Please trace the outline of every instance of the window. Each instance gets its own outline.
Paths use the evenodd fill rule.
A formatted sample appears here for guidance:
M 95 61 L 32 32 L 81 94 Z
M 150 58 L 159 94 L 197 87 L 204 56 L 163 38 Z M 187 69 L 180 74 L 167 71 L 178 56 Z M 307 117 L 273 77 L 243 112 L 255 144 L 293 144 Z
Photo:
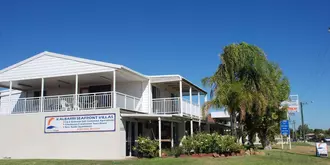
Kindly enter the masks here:
M 34 91 L 34 96 L 32 97 L 41 97 L 41 91 Z M 44 96 L 46 96 L 46 91 L 44 91 Z
M 98 86 L 90 86 L 89 89 L 90 94 L 91 93 L 102 92 L 106 92 L 111 91 L 111 85 L 100 85 Z
M 152 98 L 160 98 L 160 89 L 154 86 L 152 86 Z

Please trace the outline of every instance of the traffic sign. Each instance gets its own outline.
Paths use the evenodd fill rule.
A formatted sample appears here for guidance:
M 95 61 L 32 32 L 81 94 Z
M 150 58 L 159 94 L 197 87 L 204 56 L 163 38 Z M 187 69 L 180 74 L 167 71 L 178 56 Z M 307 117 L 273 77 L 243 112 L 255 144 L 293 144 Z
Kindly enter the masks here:
M 288 120 L 282 120 L 280 123 L 280 131 L 282 135 L 286 136 L 290 135 L 289 122 Z

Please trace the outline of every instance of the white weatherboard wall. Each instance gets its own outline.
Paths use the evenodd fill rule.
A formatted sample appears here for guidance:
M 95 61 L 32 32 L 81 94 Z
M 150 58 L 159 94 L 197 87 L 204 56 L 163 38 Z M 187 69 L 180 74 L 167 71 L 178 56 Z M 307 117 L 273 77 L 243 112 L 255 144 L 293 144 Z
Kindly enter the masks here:
M 151 96 L 150 98 L 151 93 L 150 88 L 149 84 L 150 85 L 148 81 L 144 82 L 142 84 L 142 91 L 143 89 L 142 98 L 142 110 L 147 113 L 149 112 L 150 104 L 151 101 L 150 100 Z
M 90 64 L 76 61 L 47 55 L 45 55 L 38 58 L 21 65 L 17 67 L 11 69 L 1 74 L 0 75 L 0 80 L 3 81 L 16 80 L 27 79 L 31 79 L 43 77 L 54 77 L 58 76 L 71 75 L 89 73 L 102 72 L 113 71 L 114 69 L 108 67 Z
M 8 114 L 8 113 L 13 111 L 15 105 L 13 104 L 9 104 L 9 91 L 5 91 L 0 94 L 0 115 L 3 114 Z M 12 92 L 11 99 L 13 100 L 17 100 L 22 97 L 25 97 L 25 93 L 21 93 L 23 92 L 17 90 L 13 90 Z M 1 137 L 0 139 L 1 141 Z
M 120 82 L 116 83 L 116 91 L 126 94 L 136 97 L 141 98 L 143 90 L 143 82 Z
M 16 114 L 16 115 L 0 116 L 0 129 L 1 133 L 0 148 L 0 158 L 10 157 L 13 159 L 124 159 L 126 155 L 126 136 L 124 125 L 120 117 L 120 109 L 107 109 L 109 110 L 85 111 L 61 112 L 53 113 Z M 73 133 L 60 133 L 44 134 L 44 128 L 45 116 L 75 115 L 92 114 L 104 114 L 107 113 L 116 113 L 116 132 L 95 132 Z

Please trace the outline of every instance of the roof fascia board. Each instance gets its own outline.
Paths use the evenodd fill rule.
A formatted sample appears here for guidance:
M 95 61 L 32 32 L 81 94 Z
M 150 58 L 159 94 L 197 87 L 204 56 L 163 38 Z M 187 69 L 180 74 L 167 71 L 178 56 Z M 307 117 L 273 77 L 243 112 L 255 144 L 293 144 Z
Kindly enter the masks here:
M 7 71 L 22 65 L 36 59 L 41 57 L 45 55 L 51 56 L 53 57 L 65 59 L 74 61 L 86 63 L 96 65 L 107 67 L 110 67 L 116 69 L 123 69 L 130 72 L 135 74 L 143 78 L 148 79 L 148 77 L 142 74 L 127 67 L 121 65 L 109 63 L 98 61 L 81 58 L 77 57 L 60 54 L 52 52 L 45 51 L 43 52 L 38 54 L 20 62 L 10 66 L 0 71 L 0 73 L 3 73 Z
M 3 73 L 7 71 L 22 65 L 29 62 L 46 55 L 59 58 L 75 61 L 80 62 L 96 65 L 118 69 L 122 67 L 121 65 L 114 64 L 97 61 L 93 60 L 85 59 L 82 58 L 65 55 L 60 54 L 51 52 L 44 51 L 44 52 L 38 54 L 20 62 L 10 66 L 0 71 L 0 73 Z
M 43 53 L 40 53 L 36 55 L 24 60 L 12 65 L 5 68 L 0 71 L 0 74 L 12 69 L 22 65 L 29 62 L 42 56 L 46 53 L 45 52 L 41 52 Z
M 202 93 L 206 95 L 207 93 L 207 92 L 198 86 L 194 84 L 188 80 L 183 77 L 181 77 L 183 81 L 184 81 L 189 84 L 193 86 L 198 90 L 202 92 Z

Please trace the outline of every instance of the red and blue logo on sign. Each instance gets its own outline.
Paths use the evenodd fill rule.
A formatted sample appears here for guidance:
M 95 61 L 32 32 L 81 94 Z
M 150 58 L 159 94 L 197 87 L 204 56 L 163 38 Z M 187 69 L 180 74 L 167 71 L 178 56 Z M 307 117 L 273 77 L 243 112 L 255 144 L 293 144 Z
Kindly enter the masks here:
M 52 121 L 56 119 L 54 117 L 50 117 L 52 118 L 49 118 L 47 124 L 47 128 L 45 129 L 52 129 L 57 128 L 55 126 L 51 125 Z

